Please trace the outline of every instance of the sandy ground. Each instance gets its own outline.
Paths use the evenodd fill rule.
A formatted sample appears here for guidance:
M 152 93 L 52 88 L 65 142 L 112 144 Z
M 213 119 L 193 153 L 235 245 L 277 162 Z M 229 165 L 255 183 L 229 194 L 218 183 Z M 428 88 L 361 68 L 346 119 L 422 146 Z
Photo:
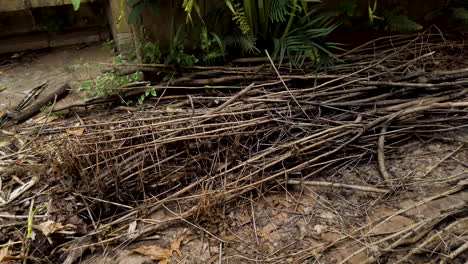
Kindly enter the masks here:
M 27 53 L 19 53 L 11 54 L 7 56 L 3 55 L 3 59 L 0 63 L 0 90 L 4 90 L 0 94 L 0 111 L 14 107 L 35 87 L 42 84 L 46 80 L 65 73 L 71 74 L 72 78 L 70 85 L 72 89 L 77 88 L 82 80 L 98 75 L 103 66 L 98 65 L 94 62 L 111 62 L 115 55 L 103 48 L 102 43 L 94 43 L 88 45 L 72 46 Z

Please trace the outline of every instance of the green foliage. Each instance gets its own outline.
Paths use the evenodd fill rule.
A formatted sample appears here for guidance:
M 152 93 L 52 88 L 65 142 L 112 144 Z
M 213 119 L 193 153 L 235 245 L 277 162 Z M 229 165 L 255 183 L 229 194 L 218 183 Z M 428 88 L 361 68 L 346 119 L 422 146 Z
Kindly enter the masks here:
M 206 61 L 211 61 L 218 58 L 223 57 L 225 53 L 224 50 L 224 46 L 219 36 L 214 33 L 210 32 L 205 28 L 203 28 L 200 37 L 201 42 L 200 45 L 205 55 L 203 56 L 203 60 Z
M 48 109 L 52 106 L 53 103 L 50 101 L 48 103 L 40 108 L 40 112 L 42 112 Z
M 238 24 L 239 28 L 244 35 L 249 35 L 252 31 L 252 29 L 247 19 L 244 9 L 241 5 L 240 3 L 234 3 L 229 0 L 226 0 L 226 3 L 233 15 L 231 20 L 235 21 L 237 25 Z
M 142 80 L 142 73 L 138 71 L 133 74 L 124 76 L 119 75 L 113 72 L 108 72 L 98 76 L 93 80 L 89 80 L 82 82 L 78 90 L 79 91 L 84 91 L 87 98 L 107 97 L 117 92 L 118 94 L 118 88 L 130 83 Z
M 163 52 L 161 50 L 159 43 L 151 41 L 146 30 L 142 27 L 141 29 L 141 33 L 142 39 L 140 43 L 141 43 L 142 59 L 144 63 L 160 63 L 163 56 Z
M 152 96 L 156 96 L 157 94 L 156 89 L 154 88 L 150 88 L 148 89 L 141 95 L 140 96 L 138 99 L 138 104 L 142 104 L 146 99 Z
M 102 45 L 103 45 L 103 48 L 107 51 L 111 53 L 115 53 L 116 52 L 116 48 L 114 40 L 110 39 L 109 39 L 105 41 L 104 41 Z
M 244 53 L 251 54 L 259 54 L 260 50 L 256 47 L 256 43 L 257 39 L 252 35 L 246 35 L 239 34 L 235 35 L 230 35 L 225 37 L 224 40 L 225 45 L 228 47 L 240 48 Z
M 71 2 L 75 11 L 77 11 L 79 9 L 81 0 L 72 0 Z
M 333 53 L 330 52 L 329 49 L 339 49 L 340 44 L 334 43 L 321 42 L 321 40 L 330 34 L 339 24 L 333 23 L 331 18 L 325 16 L 315 15 L 318 11 L 312 10 L 303 18 L 298 19 L 296 27 L 287 34 L 283 43 L 279 43 L 278 49 L 278 58 L 280 63 L 282 62 L 284 57 L 287 56 L 290 58 L 290 66 L 302 67 L 307 59 L 317 63 L 325 57 L 334 57 Z
M 171 41 L 168 53 L 165 57 L 164 64 L 168 65 L 173 64 L 177 70 L 182 67 L 191 66 L 195 65 L 198 61 L 195 55 L 191 54 L 190 55 L 185 53 L 184 45 L 182 37 L 182 27 L 179 27 L 174 37 Z
M 452 17 L 458 20 L 460 20 L 464 22 L 464 23 L 468 23 L 468 10 L 465 8 L 460 7 L 456 8 L 452 8 Z
M 285 56 L 291 57 L 290 66 L 299 67 L 303 67 L 305 59 L 310 59 L 317 60 L 317 56 L 318 52 L 330 55 L 329 49 L 336 48 L 336 45 L 329 46 L 322 40 L 327 36 L 335 29 L 338 24 L 331 21 L 330 17 L 323 15 L 318 16 L 317 7 L 313 5 L 320 1 L 312 0 L 224 0 L 232 14 L 232 19 L 237 25 L 240 32 L 235 33 L 225 37 L 225 42 L 227 47 L 237 47 L 242 49 L 242 53 L 252 54 L 259 53 L 260 50 L 273 50 L 274 57 L 282 62 Z
M 182 7 L 186 13 L 186 23 L 190 22 L 192 25 L 194 22 L 192 16 L 192 11 L 195 10 L 198 16 L 201 17 L 201 14 L 200 9 L 196 1 L 194 0 L 183 0 Z
M 142 43 L 142 52 L 143 58 L 142 58 L 144 63 L 160 63 L 160 62 L 162 58 L 163 54 L 158 43 L 156 43 L 149 41 L 145 41 L 143 42 Z
M 272 22 L 285 22 L 288 14 L 287 9 L 288 3 L 291 1 L 287 0 L 272 0 L 271 3 L 270 14 L 270 18 Z
M 130 24 L 134 24 L 141 15 L 145 9 L 148 9 L 155 14 L 159 14 L 159 1 L 157 0 L 128 0 L 127 3 L 131 10 L 128 16 L 128 23 Z M 125 6 L 121 6 L 122 10 Z

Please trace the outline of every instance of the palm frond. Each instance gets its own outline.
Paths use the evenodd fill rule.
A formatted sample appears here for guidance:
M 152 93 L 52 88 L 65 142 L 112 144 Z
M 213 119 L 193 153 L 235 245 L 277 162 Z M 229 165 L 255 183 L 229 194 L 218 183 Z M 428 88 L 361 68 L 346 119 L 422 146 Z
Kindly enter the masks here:
M 338 23 L 334 23 L 331 18 L 323 16 L 317 16 L 311 20 L 311 15 L 315 13 L 314 9 L 299 21 L 302 24 L 298 25 L 288 33 L 281 47 L 277 47 L 279 52 L 277 51 L 279 63 L 281 64 L 285 56 L 289 56 L 290 68 L 295 67 L 299 68 L 302 67 L 307 59 L 314 61 L 318 61 L 325 56 L 332 58 L 334 56 L 330 49 L 339 49 L 340 44 L 336 43 L 328 43 L 321 41 L 340 25 Z
M 270 18 L 271 21 L 277 23 L 284 22 L 286 21 L 286 17 L 288 14 L 288 9 L 287 11 L 288 3 L 291 1 L 287 0 L 272 0 L 269 14 Z
M 256 54 L 260 53 L 260 51 L 256 46 L 256 38 L 252 35 L 243 35 L 237 34 L 239 35 L 234 35 L 228 36 L 224 38 L 224 42 L 227 47 L 232 47 L 239 48 L 244 52 L 250 54 Z

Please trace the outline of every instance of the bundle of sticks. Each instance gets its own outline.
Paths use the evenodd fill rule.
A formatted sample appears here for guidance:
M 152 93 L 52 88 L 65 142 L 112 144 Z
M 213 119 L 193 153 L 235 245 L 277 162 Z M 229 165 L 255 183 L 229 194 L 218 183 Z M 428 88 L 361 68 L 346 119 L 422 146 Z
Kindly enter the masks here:
M 252 79 L 252 71 L 241 67 L 198 69 L 183 77 L 156 87 L 165 95 L 158 98 L 157 105 L 147 106 L 126 116 L 115 116 L 76 127 L 41 127 L 41 133 L 53 133 L 69 129 L 84 129 L 84 133 L 77 136 L 68 136 L 59 141 L 68 147 L 61 155 L 75 175 L 74 188 L 84 194 L 126 205 L 118 214 L 112 214 L 102 220 L 95 233 L 107 230 L 111 226 L 123 231 L 137 215 L 150 214 L 160 208 L 177 206 L 182 212 L 169 221 L 149 224 L 134 233 L 122 231 L 101 243 L 120 242 L 148 235 L 165 226 L 208 213 L 222 204 L 231 202 L 250 193 L 257 195 L 277 185 L 295 184 L 313 179 L 318 174 L 329 169 L 343 168 L 369 159 L 376 160 L 380 174 L 365 186 L 360 186 L 363 190 L 386 193 L 392 191 L 399 175 L 394 175 L 387 169 L 385 157 L 392 148 L 407 142 L 416 136 L 420 138 L 462 129 L 468 125 L 468 63 L 464 55 L 464 43 L 446 40 L 442 35 L 426 32 L 418 35 L 387 37 L 370 42 L 340 55 L 341 62 L 325 71 L 306 73 L 272 64 L 264 66 Z M 186 89 L 175 85 L 194 83 L 198 91 L 185 94 L 170 94 L 173 89 Z M 213 89 L 198 85 L 222 84 L 224 88 Z M 143 65 L 146 69 L 160 67 L 157 65 Z

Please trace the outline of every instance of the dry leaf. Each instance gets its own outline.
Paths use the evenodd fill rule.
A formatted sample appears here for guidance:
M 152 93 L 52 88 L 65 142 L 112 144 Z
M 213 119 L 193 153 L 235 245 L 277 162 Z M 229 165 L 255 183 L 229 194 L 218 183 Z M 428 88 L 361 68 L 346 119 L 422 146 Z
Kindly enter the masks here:
M 5 261 L 7 256 L 8 256 L 8 246 L 5 247 L 0 250 L 0 262 L 1 262 Z
M 171 243 L 171 249 L 172 251 L 176 251 L 179 256 L 183 255 L 182 254 L 180 250 L 181 243 L 184 239 L 185 237 L 183 234 L 179 236 L 176 240 Z
M 36 123 L 43 122 L 47 117 L 47 115 L 43 115 L 41 116 L 40 116 L 32 121 L 33 124 L 38 124 Z M 53 114 L 49 116 L 46 123 L 49 122 L 51 122 L 58 119 L 59 117 L 60 116 L 56 115 Z
M 170 249 L 162 248 L 158 246 L 155 245 L 151 246 L 142 246 L 135 249 L 129 250 L 132 252 L 137 253 L 148 256 L 152 259 L 155 260 L 160 260 L 159 264 L 167 264 L 169 260 L 172 256 L 172 254 L 175 250 L 180 257 L 182 254 L 180 248 L 182 242 L 185 238 L 185 230 L 178 238 L 171 243 L 171 247 Z
M 143 246 L 130 250 L 133 252 L 148 256 L 153 260 L 160 260 L 159 264 L 167 264 L 170 257 L 172 257 L 172 249 L 168 249 L 162 248 L 158 246 L 152 245 L 154 246 Z
M 12 263 L 9 261 L 12 261 L 20 259 L 20 257 L 14 256 L 9 255 L 9 247 L 8 245 L 2 248 L 1 247 L 0 254 L 0 263 Z
M 69 232 L 74 230 L 75 228 L 75 226 L 74 225 L 68 224 L 65 226 L 64 226 L 60 223 L 59 223 L 53 221 L 49 220 L 47 221 L 35 226 L 34 227 L 39 230 L 46 236 L 47 236 L 53 233 L 57 233 L 63 231 L 67 231 Z
M 78 129 L 72 130 L 68 130 L 66 131 L 68 135 L 75 136 L 82 136 L 84 132 L 85 128 L 80 128 Z

